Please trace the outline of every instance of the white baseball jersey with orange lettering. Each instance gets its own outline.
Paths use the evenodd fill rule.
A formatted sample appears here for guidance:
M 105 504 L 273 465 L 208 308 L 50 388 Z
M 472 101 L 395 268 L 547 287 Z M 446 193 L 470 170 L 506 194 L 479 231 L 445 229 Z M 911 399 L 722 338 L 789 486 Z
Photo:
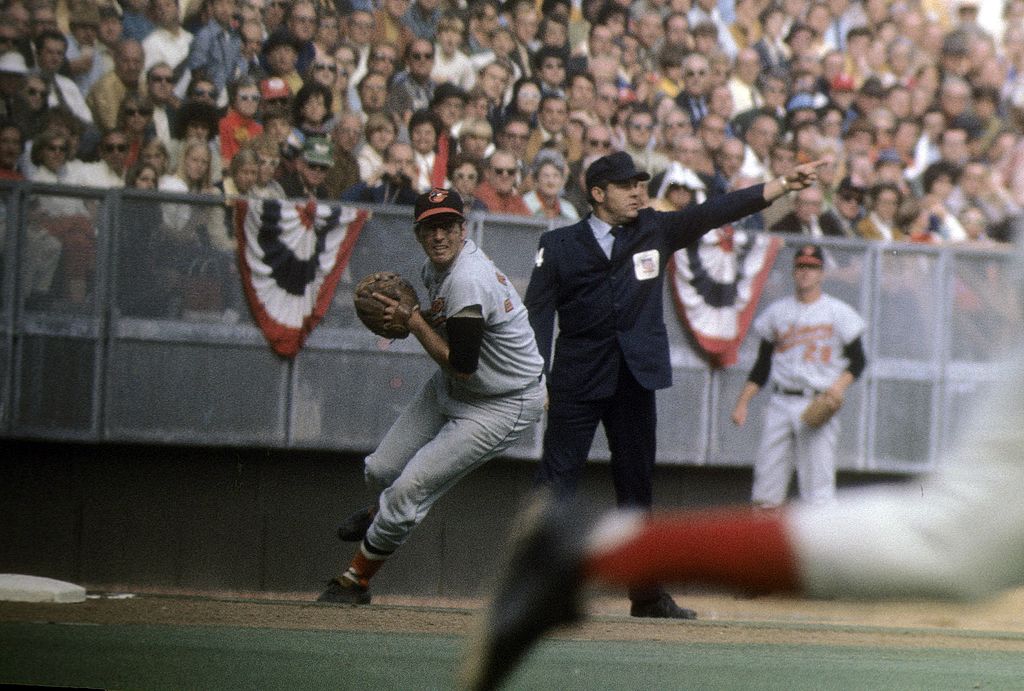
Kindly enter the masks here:
M 818 428 L 811 428 L 801 421 L 801 415 L 814 393 L 828 389 L 849 364 L 843 353 L 844 347 L 861 335 L 865 327 L 863 319 L 847 304 L 826 294 L 811 303 L 801 303 L 793 295 L 774 302 L 754 322 L 755 333 L 774 344 L 769 381 L 772 394 L 765 411 L 764 426 L 758 454 L 755 460 L 752 502 L 763 507 L 778 507 L 785 501 L 792 474 L 795 469 L 800 497 L 808 503 L 828 503 L 835 497 L 835 460 L 839 429 L 838 416 Z
M 823 391 L 831 385 L 849 364 L 843 356 L 843 348 L 863 333 L 866 323 L 855 310 L 844 302 L 823 293 L 818 300 L 808 304 L 799 302 L 793 295 L 772 303 L 754 322 L 755 333 L 774 344 L 770 381 L 782 389 L 812 389 Z

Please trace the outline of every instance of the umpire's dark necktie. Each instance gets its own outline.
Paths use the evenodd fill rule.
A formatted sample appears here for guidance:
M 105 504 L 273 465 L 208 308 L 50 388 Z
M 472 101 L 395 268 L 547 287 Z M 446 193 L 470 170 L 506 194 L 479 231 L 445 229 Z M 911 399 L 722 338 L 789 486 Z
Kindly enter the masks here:
M 623 233 L 623 226 L 613 226 L 610 230 L 611 235 L 614 237 L 610 258 L 614 258 L 620 250 L 624 240 Z

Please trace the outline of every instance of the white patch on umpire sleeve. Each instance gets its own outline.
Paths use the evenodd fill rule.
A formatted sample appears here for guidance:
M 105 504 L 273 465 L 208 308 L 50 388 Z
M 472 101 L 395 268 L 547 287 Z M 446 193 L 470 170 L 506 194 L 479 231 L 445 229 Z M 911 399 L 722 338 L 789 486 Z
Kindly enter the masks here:
M 660 271 L 658 250 L 647 250 L 649 251 L 640 252 L 633 255 L 634 271 L 638 281 L 649 280 L 657 277 Z
M 543 263 L 544 247 L 539 248 L 535 257 L 535 266 L 539 268 Z

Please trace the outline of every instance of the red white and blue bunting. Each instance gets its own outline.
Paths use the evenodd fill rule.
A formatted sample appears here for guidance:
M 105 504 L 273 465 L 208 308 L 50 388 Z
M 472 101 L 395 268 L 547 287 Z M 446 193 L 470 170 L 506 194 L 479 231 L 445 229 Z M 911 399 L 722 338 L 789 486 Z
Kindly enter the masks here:
M 328 311 L 338 280 L 347 264 L 367 216 L 366 212 L 324 203 L 245 199 L 236 201 L 235 216 L 239 264 L 243 287 L 254 318 L 273 350 L 283 357 L 293 357 L 300 350 L 305 339 Z
M 678 316 L 711 366 L 718 368 L 730 366 L 737 361 L 739 348 L 749 328 L 759 300 L 782 241 L 764 234 L 736 231 L 730 225 L 706 233 L 695 246 L 675 252 L 667 265 L 673 302 Z

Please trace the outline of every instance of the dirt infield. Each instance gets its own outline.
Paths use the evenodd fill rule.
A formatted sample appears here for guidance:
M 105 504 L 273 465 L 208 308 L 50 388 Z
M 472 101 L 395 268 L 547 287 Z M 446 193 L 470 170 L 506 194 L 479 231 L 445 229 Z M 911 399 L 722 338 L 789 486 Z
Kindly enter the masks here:
M 685 642 L 692 643 L 755 643 L 979 650 L 1024 652 L 1024 589 L 981 604 L 815 602 L 795 599 L 765 598 L 747 599 L 714 595 L 677 594 L 678 601 L 699 611 L 698 622 L 639 620 L 628 617 L 625 598 L 598 597 L 590 602 L 591 617 L 583 625 L 557 632 L 556 638 L 576 640 Z M 0 603 L 0 622 L 41 622 L 251 627 L 291 630 L 321 630 L 416 633 L 462 637 L 469 629 L 481 601 L 380 597 L 370 607 L 312 603 L 313 594 L 249 593 L 207 593 L 200 595 L 162 591 L 139 593 L 96 593 L 81 604 Z

